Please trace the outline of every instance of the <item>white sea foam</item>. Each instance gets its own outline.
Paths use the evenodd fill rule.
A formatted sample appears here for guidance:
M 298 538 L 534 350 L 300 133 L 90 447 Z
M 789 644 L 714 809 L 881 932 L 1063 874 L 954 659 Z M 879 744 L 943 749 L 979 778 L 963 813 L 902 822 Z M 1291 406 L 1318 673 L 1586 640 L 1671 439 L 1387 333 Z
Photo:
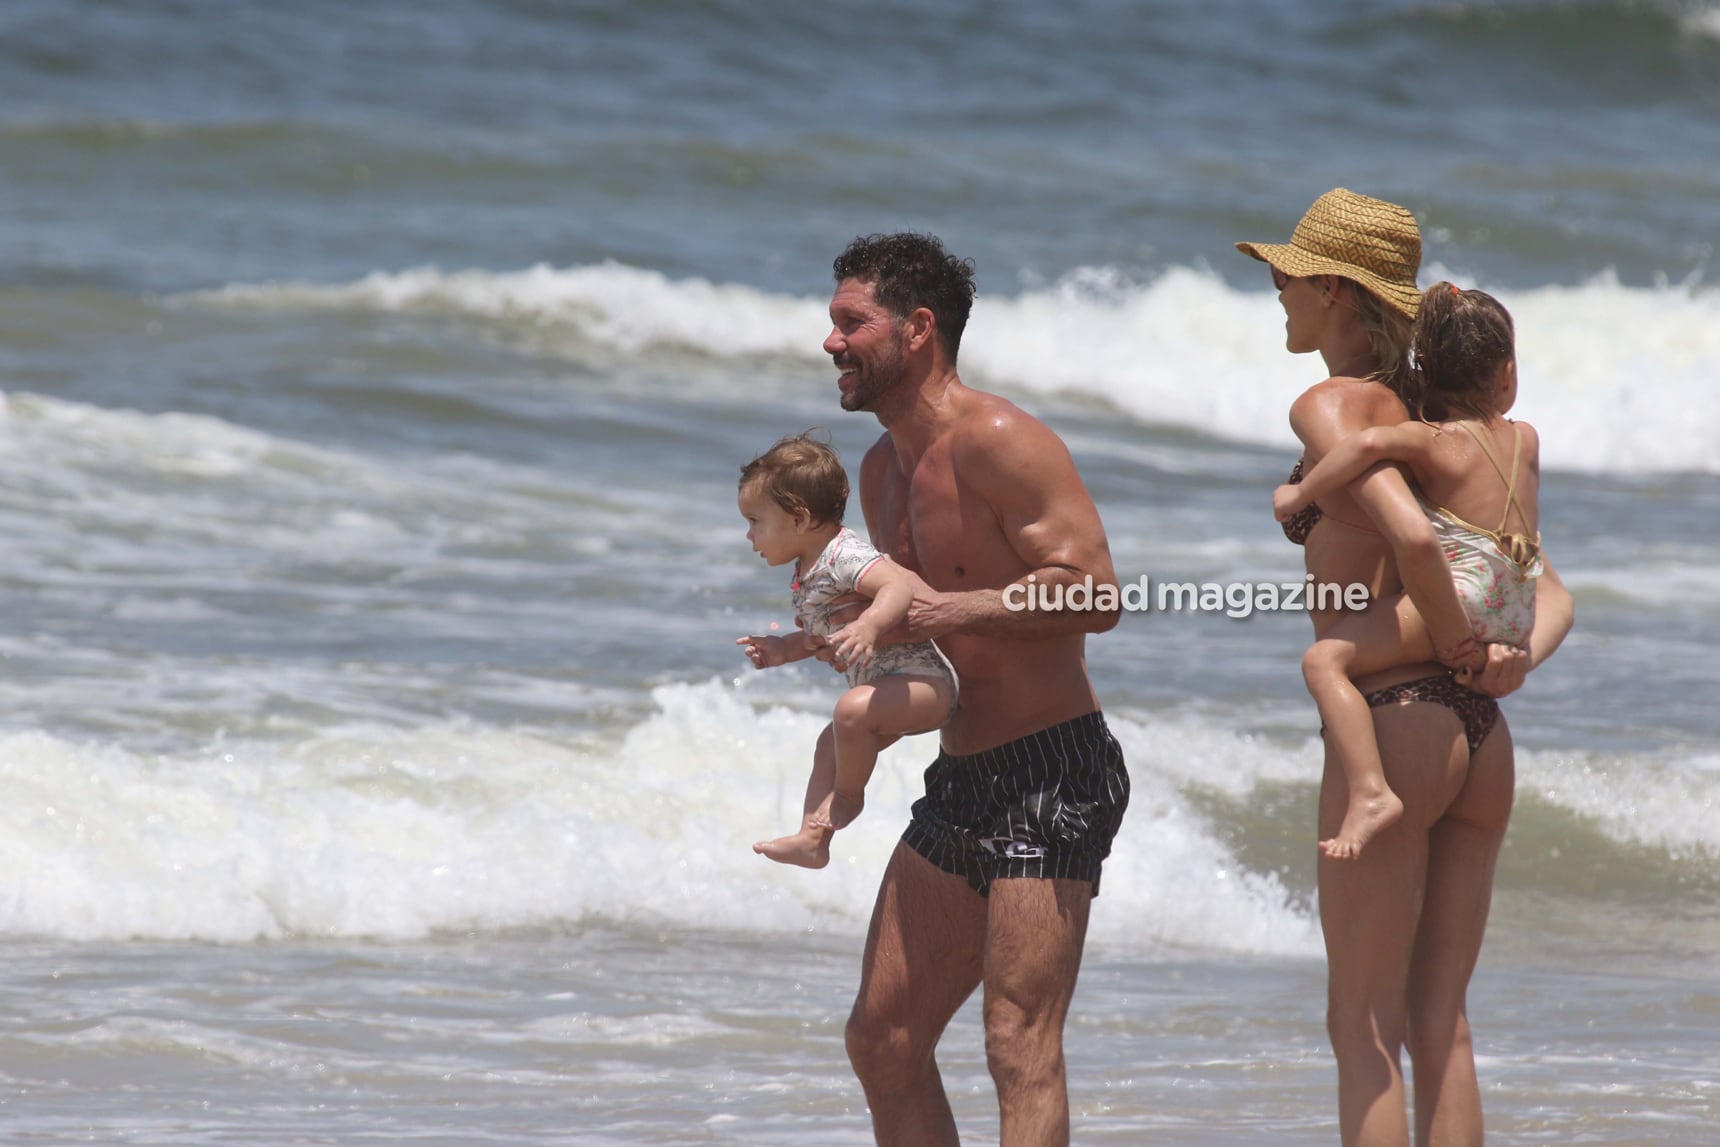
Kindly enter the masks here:
M 1720 5 L 1709 3 L 1699 3 L 1688 7 L 1680 13 L 1679 22 L 1680 30 L 1688 36 L 1720 40 Z
M 1664 758 L 1587 753 L 1519 752 L 1517 759 L 1519 791 L 1532 792 L 1548 803 L 1580 815 L 1612 840 L 1664 850 L 1677 857 L 1720 859 L 1720 776 L 1712 756 Z
M 434 268 L 418 268 L 398 273 L 374 272 L 353 283 L 331 286 L 293 282 L 233 285 L 184 295 L 185 300 L 206 305 L 260 310 L 293 309 L 441 313 L 538 325 L 570 326 L 594 340 L 629 353 L 655 347 L 676 347 L 723 355 L 766 354 L 797 355 L 816 351 L 826 319 L 824 301 L 774 295 L 741 285 L 716 284 L 700 279 L 671 280 L 661 273 L 612 262 L 562 269 L 541 264 L 520 272 L 443 272 Z
M 417 937 L 434 931 L 547 925 L 593 919 L 780 932 L 863 929 L 877 883 L 934 746 L 929 738 L 914 738 L 888 752 L 869 791 L 869 813 L 838 838 L 833 864 L 819 873 L 777 866 L 751 853 L 750 844 L 796 825 L 811 747 L 823 717 L 776 707 L 755 710 L 744 689 L 714 682 L 657 689 L 655 712 L 597 754 L 518 733 L 461 725 L 400 732 L 373 726 L 330 730 L 294 746 L 227 743 L 200 755 L 151 756 L 29 732 L 0 737 L 0 772 L 11 795 L 0 815 L 0 933 L 90 938 L 201 938 L 226 942 L 287 935 Z M 1312 923 L 1273 878 L 1242 871 L 1159 764 L 1189 752 L 1183 741 L 1164 752 L 1148 728 L 1122 721 L 1118 733 L 1135 759 L 1135 794 L 1128 827 L 1111 861 L 1095 938 L 1272 952 L 1312 952 Z
M 714 682 L 659 687 L 654 711 L 601 751 L 478 724 L 442 724 L 405 732 L 374 725 L 328 729 L 292 744 L 224 742 L 200 754 L 151 755 L 29 732 L 0 736 L 0 775 L 10 796 L 0 812 L 0 934 L 73 938 L 197 938 L 228 942 L 289 935 L 412 938 L 436 932 L 623 921 L 675 928 L 859 932 L 934 744 L 915 737 L 886 753 L 869 791 L 867 815 L 838 837 L 833 865 L 818 873 L 777 866 L 750 852 L 751 843 L 796 825 L 811 746 L 824 717 L 804 710 L 753 706 L 746 687 Z M 1312 907 L 1270 874 L 1246 869 L 1190 795 L 1195 785 L 1246 798 L 1258 782 L 1316 775 L 1316 745 L 1290 750 L 1194 719 L 1146 722 L 1113 717 L 1134 777 L 1131 809 L 1110 861 L 1093 927 L 1094 942 L 1143 948 L 1171 945 L 1250 953 L 1317 954 Z M 1713 770 L 1665 768 L 1524 753 L 1524 785 L 1588 818 L 1613 838 L 1720 856 L 1713 804 L 1720 778 Z
M 1132 283 L 1097 267 L 1009 297 L 982 295 L 975 308 L 962 360 L 976 380 L 1041 392 L 1069 392 L 1103 399 L 1144 422 L 1177 425 L 1228 438 L 1287 446 L 1292 443 L 1284 415 L 1291 398 L 1319 372 L 1317 361 L 1283 352 L 1283 311 L 1269 292 L 1235 290 L 1210 272 L 1175 267 L 1149 283 Z M 1720 366 L 1720 292 L 1684 286 L 1628 287 L 1607 275 L 1580 285 L 1497 291 L 1516 318 L 1523 385 L 1517 413 L 1540 426 L 1549 467 L 1602 472 L 1719 471 L 1720 405 L 1709 400 L 1713 375 Z M 606 264 L 559 269 L 541 265 L 522 272 L 380 271 L 348 284 L 238 284 L 185 296 L 184 302 L 218 307 L 444 313 L 565 330 L 628 355 L 669 347 L 714 357 L 771 355 L 820 364 L 826 302 Z

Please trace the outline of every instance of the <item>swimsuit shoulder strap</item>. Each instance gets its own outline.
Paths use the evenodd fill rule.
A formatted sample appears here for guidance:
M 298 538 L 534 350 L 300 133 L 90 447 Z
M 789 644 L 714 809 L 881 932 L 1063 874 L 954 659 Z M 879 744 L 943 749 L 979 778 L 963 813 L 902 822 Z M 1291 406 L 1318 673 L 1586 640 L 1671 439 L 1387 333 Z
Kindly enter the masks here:
M 1510 473 L 1506 472 L 1487 440 L 1477 431 L 1468 420 L 1457 423 L 1469 433 L 1505 484 L 1507 489 L 1505 508 L 1499 525 L 1494 532 L 1501 533 L 1505 530 L 1512 509 L 1516 508 L 1522 521 L 1527 525 L 1527 518 L 1515 501 L 1515 486 L 1519 468 L 1522 443 L 1521 429 L 1513 423 L 1514 448 Z

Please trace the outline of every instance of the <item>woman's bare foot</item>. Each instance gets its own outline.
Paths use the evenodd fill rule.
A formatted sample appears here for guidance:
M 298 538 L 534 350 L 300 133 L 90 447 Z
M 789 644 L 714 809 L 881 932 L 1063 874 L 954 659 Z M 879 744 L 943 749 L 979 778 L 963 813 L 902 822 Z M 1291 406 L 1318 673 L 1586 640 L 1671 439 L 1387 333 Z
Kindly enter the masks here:
M 1351 800 L 1337 835 L 1333 838 L 1319 843 L 1321 853 L 1331 859 L 1352 859 L 1359 855 L 1364 847 L 1377 833 L 1395 823 L 1402 817 L 1403 807 L 1401 800 L 1387 788 L 1376 794 Z
M 755 843 L 753 851 L 776 862 L 814 869 L 825 867 L 830 860 L 829 845 L 832 834 L 831 830 L 805 825 L 800 832 L 772 840 Z

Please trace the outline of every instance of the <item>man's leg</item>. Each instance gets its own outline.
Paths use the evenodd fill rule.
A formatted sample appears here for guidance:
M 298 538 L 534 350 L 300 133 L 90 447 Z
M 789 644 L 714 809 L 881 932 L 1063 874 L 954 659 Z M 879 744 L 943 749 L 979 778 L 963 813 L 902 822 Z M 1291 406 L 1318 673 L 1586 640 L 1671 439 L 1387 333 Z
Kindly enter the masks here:
M 998 1090 L 1001 1119 L 1001 1147 L 1060 1147 L 1069 1143 L 1070 1131 L 1062 1036 L 1079 968 L 1089 916 L 1091 885 L 1087 880 L 1010 878 L 995 880 L 990 887 L 987 943 L 984 968 L 987 1061 Z
M 871 1108 L 875 1138 L 880 1147 L 955 1147 L 958 1141 L 956 1128 L 933 1053 L 945 1026 L 980 981 L 986 940 L 987 902 L 961 877 L 944 872 L 900 842 L 885 872 L 868 934 L 858 995 L 847 1026 L 847 1050 Z

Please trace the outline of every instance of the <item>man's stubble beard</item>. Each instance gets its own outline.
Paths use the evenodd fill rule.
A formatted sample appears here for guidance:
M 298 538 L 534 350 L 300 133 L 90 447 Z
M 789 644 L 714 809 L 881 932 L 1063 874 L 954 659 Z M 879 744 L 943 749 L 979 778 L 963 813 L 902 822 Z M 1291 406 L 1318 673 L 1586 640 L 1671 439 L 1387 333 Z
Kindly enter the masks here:
M 899 388 L 906 376 L 906 357 L 898 345 L 893 348 L 889 357 L 870 366 L 862 365 L 853 389 L 841 396 L 842 409 L 849 412 L 875 412 L 879 400 Z

